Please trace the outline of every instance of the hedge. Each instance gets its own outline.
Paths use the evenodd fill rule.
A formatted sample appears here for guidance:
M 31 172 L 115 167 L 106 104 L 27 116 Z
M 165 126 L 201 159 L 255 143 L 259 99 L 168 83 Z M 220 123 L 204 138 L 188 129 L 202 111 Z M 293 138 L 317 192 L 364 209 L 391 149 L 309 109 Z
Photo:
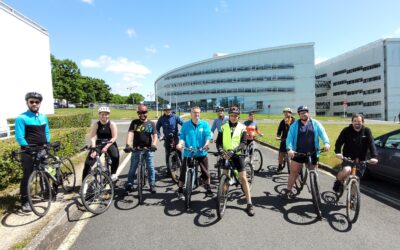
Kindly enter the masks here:
M 69 115 L 48 115 L 48 118 L 50 129 L 68 128 L 85 127 L 86 127 L 90 126 L 92 114 L 88 112 L 84 112 L 84 113 L 73 114 Z M 7 120 L 9 124 L 14 124 L 16 119 L 12 118 Z
M 13 161 L 11 158 L 11 151 L 20 149 L 19 146 L 16 142 L 14 137 L 9 139 L 0 141 L 0 190 L 6 189 L 8 185 L 14 183 L 19 183 L 22 177 L 22 168 L 19 162 Z M 85 145 L 85 139 L 86 135 L 89 131 L 88 126 L 83 128 L 77 128 L 61 129 L 51 130 L 51 142 L 60 141 L 62 146 L 61 150 L 58 153 L 59 156 L 71 156 L 78 152 L 81 147 Z

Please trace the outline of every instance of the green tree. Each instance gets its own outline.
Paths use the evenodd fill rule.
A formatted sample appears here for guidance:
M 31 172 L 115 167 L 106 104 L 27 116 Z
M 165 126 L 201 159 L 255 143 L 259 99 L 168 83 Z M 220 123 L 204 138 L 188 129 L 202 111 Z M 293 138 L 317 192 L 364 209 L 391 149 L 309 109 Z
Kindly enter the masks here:
M 144 101 L 145 97 L 139 93 L 132 93 L 128 96 L 127 103 L 128 104 L 138 104 L 143 101 Z
M 127 100 L 128 100 L 128 96 L 122 96 L 118 94 L 113 94 L 111 99 L 111 103 L 116 104 L 124 104 L 128 103 Z

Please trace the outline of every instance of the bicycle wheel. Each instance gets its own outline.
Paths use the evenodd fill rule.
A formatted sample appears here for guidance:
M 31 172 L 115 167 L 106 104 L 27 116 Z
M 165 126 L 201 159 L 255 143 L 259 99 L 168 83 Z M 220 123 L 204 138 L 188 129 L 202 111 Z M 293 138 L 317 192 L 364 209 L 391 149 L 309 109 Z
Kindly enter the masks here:
M 259 172 L 262 168 L 263 163 L 263 159 L 261 151 L 259 149 L 255 149 L 253 150 L 252 161 L 253 167 L 255 172 Z
M 175 151 L 173 151 L 169 156 L 169 158 L 168 163 L 169 161 L 168 171 L 173 182 L 176 184 L 179 182 L 179 178 L 181 169 L 182 162 L 177 152 Z
M 47 214 L 50 208 L 52 196 L 52 194 L 49 180 L 46 174 L 42 171 L 34 170 L 31 174 L 28 180 L 28 201 L 33 211 L 37 216 L 41 217 Z
M 351 223 L 355 223 L 357 220 L 359 215 L 360 207 L 360 194 L 359 185 L 357 179 L 353 178 L 348 185 L 348 189 L 346 205 L 347 218 L 350 224 Z
M 86 176 L 82 183 L 82 186 L 80 194 L 82 202 L 86 209 L 90 212 L 94 214 L 100 214 L 106 211 L 111 205 L 114 194 L 114 188 L 113 183 L 110 177 L 105 173 L 93 172 Z
M 312 199 L 315 212 L 318 218 L 321 218 L 321 208 L 320 210 L 321 202 L 320 193 L 319 188 L 318 177 L 316 172 L 312 171 L 310 173 L 310 184 Z
M 245 166 L 246 173 L 246 177 L 248 182 L 249 188 L 251 190 L 253 182 L 254 176 L 254 169 L 252 164 L 251 163 L 247 163 Z
M 145 183 L 145 166 L 143 163 L 139 165 L 138 170 L 137 176 L 138 194 L 138 198 L 139 204 L 143 204 L 144 199 L 143 196 L 143 190 Z
M 298 175 L 295 181 L 295 189 L 297 190 L 297 194 L 295 195 L 299 195 L 303 188 L 306 182 L 308 173 L 308 169 L 303 167 L 300 170 Z
M 187 173 L 187 177 L 185 181 L 186 186 L 184 194 L 185 198 L 185 205 L 186 209 L 190 208 L 191 196 L 193 188 L 193 180 L 194 170 L 192 169 L 188 169 Z
M 61 178 L 62 186 L 65 192 L 70 192 L 74 190 L 76 182 L 76 179 L 75 168 L 71 160 L 67 157 L 61 159 L 60 174 Z
M 220 179 L 217 194 L 217 215 L 220 220 L 221 220 L 225 213 L 227 201 L 228 200 L 229 184 L 229 177 L 225 174 L 223 174 Z

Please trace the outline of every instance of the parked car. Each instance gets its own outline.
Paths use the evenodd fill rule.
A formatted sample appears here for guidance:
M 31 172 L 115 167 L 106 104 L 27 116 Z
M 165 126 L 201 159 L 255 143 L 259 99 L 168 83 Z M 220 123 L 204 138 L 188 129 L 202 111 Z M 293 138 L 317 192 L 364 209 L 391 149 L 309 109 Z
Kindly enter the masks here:
M 68 108 L 76 108 L 76 105 L 74 104 L 68 104 Z
M 366 176 L 376 176 L 376 177 L 398 183 L 400 184 L 400 129 L 387 133 L 376 138 L 374 142 L 377 149 L 379 161 L 377 165 L 373 165 L 367 168 Z

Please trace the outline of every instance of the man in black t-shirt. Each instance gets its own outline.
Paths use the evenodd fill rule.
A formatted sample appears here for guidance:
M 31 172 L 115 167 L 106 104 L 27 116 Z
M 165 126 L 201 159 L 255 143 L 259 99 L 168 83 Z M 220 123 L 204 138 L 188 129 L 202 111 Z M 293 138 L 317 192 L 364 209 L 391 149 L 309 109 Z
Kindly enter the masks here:
M 149 172 L 149 176 L 150 190 L 152 193 L 156 193 L 155 184 L 154 154 L 155 149 L 156 151 L 157 133 L 155 123 L 147 119 L 147 115 L 148 111 L 146 105 L 140 104 L 137 111 L 139 118 L 132 121 L 129 127 L 128 132 L 125 151 L 128 152 L 132 145 L 133 148 L 141 147 L 145 147 L 150 149 L 150 151 L 146 151 L 143 155 Z M 140 151 L 133 151 L 131 161 L 130 169 L 128 173 L 128 181 L 126 187 L 126 189 L 128 192 L 132 190 L 134 176 L 136 172 L 139 162 L 139 157 Z

